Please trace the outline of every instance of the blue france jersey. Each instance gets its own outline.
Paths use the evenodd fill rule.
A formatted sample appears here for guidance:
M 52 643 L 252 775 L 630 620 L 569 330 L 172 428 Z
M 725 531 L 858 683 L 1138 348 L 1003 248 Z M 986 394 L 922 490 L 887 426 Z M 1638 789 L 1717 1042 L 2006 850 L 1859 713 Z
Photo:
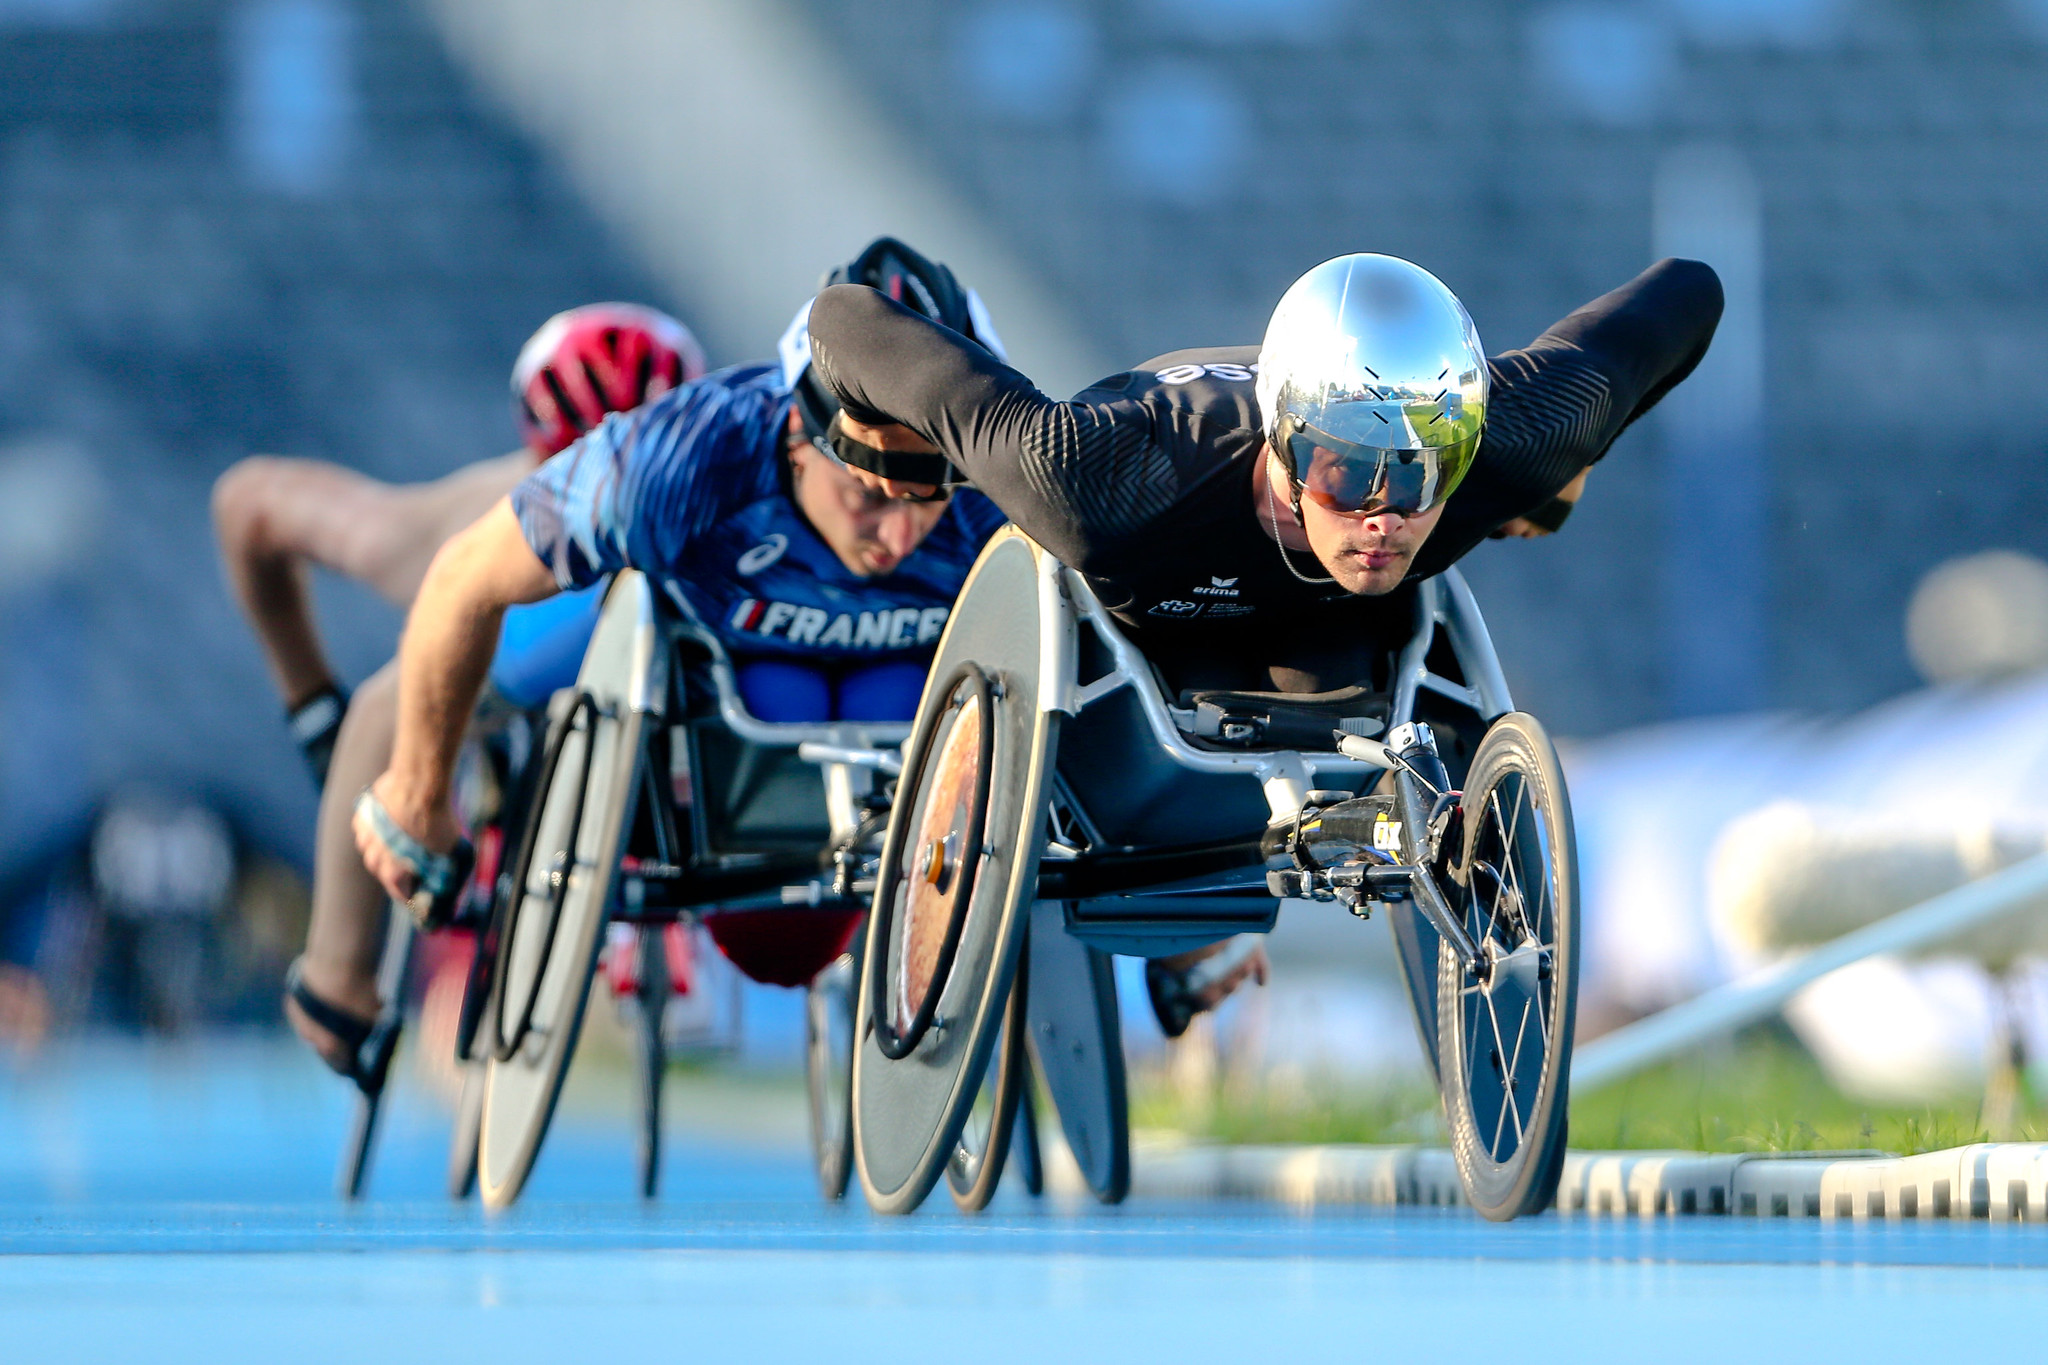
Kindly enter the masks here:
M 781 454 L 791 403 L 778 367 L 756 365 L 725 369 L 683 386 L 630 413 L 616 414 L 533 472 L 510 495 L 526 540 L 564 589 L 581 588 L 622 567 L 642 570 L 682 610 L 717 633 L 734 654 L 858 661 L 930 653 L 976 555 L 1004 518 L 991 502 L 970 490 L 957 494 L 928 537 L 889 575 L 866 579 L 848 569 L 802 517 L 786 492 Z

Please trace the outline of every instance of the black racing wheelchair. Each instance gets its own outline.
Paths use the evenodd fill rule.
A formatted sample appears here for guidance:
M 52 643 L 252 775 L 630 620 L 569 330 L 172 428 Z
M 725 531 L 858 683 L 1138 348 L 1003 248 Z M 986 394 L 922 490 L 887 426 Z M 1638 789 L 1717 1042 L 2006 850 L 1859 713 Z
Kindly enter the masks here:
M 610 923 L 633 925 L 630 1001 L 636 1054 L 640 1191 L 652 1197 L 658 1185 L 664 1048 L 661 1019 L 670 989 L 661 928 L 698 923 L 746 976 L 773 984 L 806 987 L 806 1057 L 813 1150 L 822 1193 L 841 1198 L 851 1173 L 851 1066 L 860 932 L 873 884 L 906 722 L 769 723 L 752 716 L 741 700 L 732 664 L 715 636 L 665 605 L 640 573 L 616 576 L 574 685 L 552 698 L 540 737 L 511 778 L 498 843 L 508 856 L 483 859 L 455 923 L 478 936 L 455 1043 L 465 1083 L 450 1160 L 450 1194 L 479 1189 L 486 1207 L 503 1208 L 517 1199 L 536 1161 L 578 1039 Z M 953 1178 L 961 1201 L 973 1208 L 991 1195 L 1022 1116 L 1027 1185 L 1039 1188 L 1035 1137 L 1020 1076 L 998 1070 L 978 1111 L 964 1111 Z M 390 1017 L 379 1026 L 397 1029 L 415 936 L 410 915 L 395 906 L 381 981 Z M 342 1192 L 361 1192 L 379 1108 L 377 1094 L 362 1099 L 342 1162 Z
M 907 746 L 878 865 L 859 991 L 852 1089 L 855 1162 L 866 1197 L 881 1212 L 911 1212 L 953 1165 L 993 1074 L 1013 1072 L 1020 1022 L 1088 1186 L 1105 1202 L 1121 1199 L 1129 1186 L 1128 1126 L 1110 952 L 1157 957 L 1272 925 L 1283 904 L 1300 913 L 1383 913 L 1389 921 L 1467 1199 L 1480 1214 L 1500 1221 L 1546 1208 L 1561 1176 L 1579 955 L 1577 873 L 1570 807 L 1557 757 L 1540 724 L 1515 710 L 1475 601 L 1455 570 L 1418 585 L 1414 634 L 1390 661 L 1387 688 L 1312 695 L 1225 692 L 1172 696 L 1083 581 L 1017 530 L 1006 527 L 979 557 L 945 632 Z

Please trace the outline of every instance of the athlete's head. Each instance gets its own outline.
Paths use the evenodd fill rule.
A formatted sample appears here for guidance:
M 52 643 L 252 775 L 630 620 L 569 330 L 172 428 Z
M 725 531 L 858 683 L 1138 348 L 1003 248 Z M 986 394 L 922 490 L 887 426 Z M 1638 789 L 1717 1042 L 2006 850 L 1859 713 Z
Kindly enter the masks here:
M 857 440 L 845 430 L 837 400 L 812 372 L 808 324 L 810 303 L 803 304 L 779 344 L 782 366 L 806 434 L 821 455 L 889 481 L 892 488 L 914 490 L 907 495 L 937 501 L 962 480 L 943 455 L 906 431 L 891 428 L 878 445 L 874 429 L 863 429 L 870 439 Z M 961 285 L 948 267 L 928 259 L 896 239 L 881 236 L 847 264 L 822 277 L 819 288 L 849 283 L 869 286 L 918 313 L 974 341 L 1000 359 L 1008 358 L 978 295 Z
M 892 572 L 927 536 L 947 510 L 947 496 L 914 499 L 890 496 L 812 440 L 799 413 L 791 412 L 787 444 L 792 497 L 810 525 L 853 573 L 872 578 Z
M 1354 254 L 1329 260 L 1306 273 L 1286 292 L 1272 316 L 1260 354 L 1257 387 L 1270 459 L 1276 460 L 1312 550 L 1341 586 L 1354 593 L 1379 594 L 1397 587 L 1477 453 L 1488 397 L 1488 371 L 1476 330 L 1459 300 L 1430 273 L 1407 261 L 1375 254 Z
M 613 302 L 581 306 L 553 316 L 524 344 L 516 360 L 511 381 L 519 424 L 528 446 L 542 458 L 566 448 L 610 413 L 631 410 L 673 388 L 700 377 L 707 370 L 703 351 L 689 329 L 670 315 L 640 305 Z

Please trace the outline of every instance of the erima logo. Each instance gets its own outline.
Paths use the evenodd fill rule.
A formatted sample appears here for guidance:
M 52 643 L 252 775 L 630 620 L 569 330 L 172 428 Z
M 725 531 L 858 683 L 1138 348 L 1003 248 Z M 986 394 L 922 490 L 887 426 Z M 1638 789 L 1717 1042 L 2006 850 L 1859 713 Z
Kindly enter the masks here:
M 950 607 L 909 607 L 868 612 L 835 614 L 816 607 L 748 598 L 739 603 L 728 620 L 734 631 L 819 648 L 895 650 L 930 644 L 943 633 Z
M 1194 595 L 1211 597 L 1236 598 L 1239 594 L 1236 584 L 1238 580 L 1234 577 L 1226 578 L 1212 576 L 1209 585 L 1197 585 L 1191 591 Z
M 736 571 L 743 575 L 753 575 L 773 565 L 783 556 L 788 547 L 788 537 L 781 533 L 771 533 L 760 543 L 743 553 L 736 562 Z

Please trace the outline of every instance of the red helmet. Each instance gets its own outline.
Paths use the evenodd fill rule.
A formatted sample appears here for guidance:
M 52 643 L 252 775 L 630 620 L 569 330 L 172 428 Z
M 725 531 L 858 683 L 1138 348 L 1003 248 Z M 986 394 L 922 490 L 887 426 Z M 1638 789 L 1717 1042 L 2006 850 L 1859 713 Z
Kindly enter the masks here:
M 528 445 L 544 457 L 566 448 L 610 413 L 630 410 L 706 372 L 703 350 L 686 325 L 657 310 L 629 303 L 598 303 L 571 309 L 549 319 L 521 348 L 511 377 L 520 429 Z

